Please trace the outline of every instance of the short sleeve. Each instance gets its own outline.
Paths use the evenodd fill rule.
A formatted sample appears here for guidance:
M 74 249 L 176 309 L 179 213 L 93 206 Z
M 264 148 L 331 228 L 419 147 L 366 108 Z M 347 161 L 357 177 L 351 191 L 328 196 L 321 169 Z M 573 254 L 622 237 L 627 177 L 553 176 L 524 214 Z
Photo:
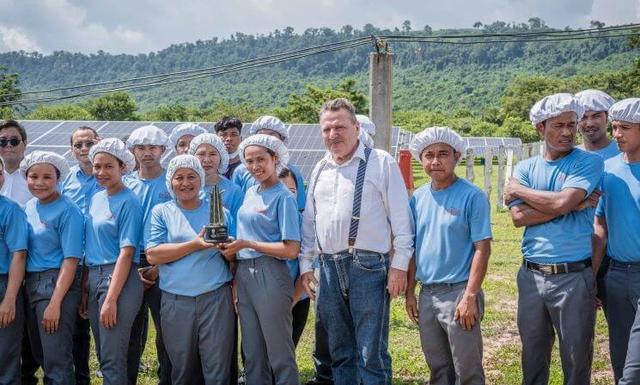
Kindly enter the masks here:
M 283 196 L 279 199 L 278 206 L 278 222 L 282 241 L 283 240 L 287 240 L 300 241 L 300 216 L 297 208 L 297 204 L 294 198 L 291 194 L 282 194 Z
M 26 215 L 17 205 L 12 207 L 9 214 L 5 220 L 5 240 L 8 249 L 10 253 L 23 250 L 27 250 L 28 246 L 28 225 Z
M 530 178 L 530 167 L 528 166 L 531 160 L 525 160 L 527 161 L 522 161 L 517 164 L 514 170 L 513 177 L 518 180 L 520 184 L 527 187 L 531 187 Z M 513 207 L 524 203 L 523 199 L 516 199 L 507 205 L 509 209 Z
M 84 228 L 84 217 L 77 205 L 72 204 L 65 211 L 61 221 L 60 234 L 61 246 L 64 258 L 69 258 L 71 257 L 80 259 L 83 255 L 84 237 L 85 233 Z
M 563 190 L 567 188 L 575 188 L 584 190 L 587 195 L 591 194 L 596 187 L 600 184 L 601 179 L 604 168 L 604 163 L 602 158 L 597 155 L 590 154 L 575 162 L 570 172 L 566 177 L 565 181 L 562 186 Z
M 119 247 L 121 248 L 129 246 L 139 247 L 141 240 L 143 225 L 143 218 L 142 209 L 137 200 L 129 200 L 124 202 L 120 211 L 118 219 L 118 229 Z
M 163 214 L 162 205 L 156 205 L 152 210 L 150 218 L 149 238 L 145 246 L 147 249 L 152 248 L 164 243 L 168 243 L 168 231 L 164 216 Z
M 488 199 L 484 193 L 480 192 L 473 195 L 470 207 L 469 226 L 471 239 L 473 243 L 483 240 L 489 239 L 492 237 L 490 217 L 490 204 Z

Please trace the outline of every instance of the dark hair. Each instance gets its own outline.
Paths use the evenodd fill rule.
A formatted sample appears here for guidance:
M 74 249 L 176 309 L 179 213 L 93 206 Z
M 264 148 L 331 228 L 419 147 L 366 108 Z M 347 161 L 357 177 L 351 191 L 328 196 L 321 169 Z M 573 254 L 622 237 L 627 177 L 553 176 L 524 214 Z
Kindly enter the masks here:
M 282 179 L 287 177 L 291 177 L 294 181 L 297 190 L 298 186 L 299 188 L 297 179 L 293 173 L 290 169 L 285 167 L 281 171 L 278 175 L 278 178 Z
M 214 129 L 217 134 L 221 131 L 225 131 L 231 128 L 237 128 L 241 133 L 243 124 L 238 118 L 226 116 L 219 121 L 215 123 Z
M 73 145 L 72 139 L 75 134 L 76 133 L 80 131 L 88 130 L 92 132 L 95 138 L 98 138 L 99 136 L 98 132 L 95 129 L 88 126 L 81 126 L 73 130 L 70 136 L 70 144 Z
M 0 125 L 0 131 L 7 129 L 12 127 L 17 129 L 22 140 L 26 144 L 27 139 L 27 135 L 26 131 L 22 125 L 18 122 L 14 120 L 11 119 L 3 121 Z

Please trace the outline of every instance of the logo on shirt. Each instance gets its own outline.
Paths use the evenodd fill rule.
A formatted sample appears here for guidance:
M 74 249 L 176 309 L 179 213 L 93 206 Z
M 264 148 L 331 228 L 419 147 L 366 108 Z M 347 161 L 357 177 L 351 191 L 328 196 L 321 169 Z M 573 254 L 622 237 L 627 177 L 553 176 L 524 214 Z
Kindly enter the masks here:
M 450 207 L 449 208 L 445 208 L 445 211 L 451 215 L 454 216 L 459 216 L 461 211 L 456 208 Z

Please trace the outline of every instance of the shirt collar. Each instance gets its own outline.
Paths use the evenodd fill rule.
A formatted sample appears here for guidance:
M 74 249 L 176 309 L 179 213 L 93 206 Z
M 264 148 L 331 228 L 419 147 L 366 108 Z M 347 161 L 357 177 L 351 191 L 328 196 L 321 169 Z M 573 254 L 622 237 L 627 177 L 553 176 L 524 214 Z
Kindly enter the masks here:
M 350 164 L 357 158 L 358 159 L 365 160 L 365 147 L 362 142 L 359 139 L 357 148 L 355 152 L 349 160 L 339 165 L 335 162 L 331 154 L 328 150 L 326 156 L 325 154 L 325 159 L 333 165 L 339 167 L 346 166 Z

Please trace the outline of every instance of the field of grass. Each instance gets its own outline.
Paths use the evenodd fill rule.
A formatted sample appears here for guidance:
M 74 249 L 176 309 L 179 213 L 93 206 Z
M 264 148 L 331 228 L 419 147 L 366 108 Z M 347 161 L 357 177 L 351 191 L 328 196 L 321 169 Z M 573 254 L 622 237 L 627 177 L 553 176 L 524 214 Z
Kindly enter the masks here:
M 484 365 L 489 385 L 516 385 L 521 383 L 520 356 L 520 344 L 516 323 L 516 308 L 517 292 L 515 276 L 521 262 L 520 243 L 522 231 L 512 226 L 508 212 L 493 210 L 492 223 L 494 240 L 488 275 L 483 286 L 485 292 L 486 310 L 482 326 L 484 338 Z M 393 359 L 394 385 L 415 385 L 427 383 L 428 370 L 421 350 L 417 327 L 406 316 L 403 299 L 396 299 L 392 304 L 391 320 L 390 349 Z M 607 329 L 602 312 L 599 311 L 597 321 L 592 384 L 601 385 L 613 383 L 608 354 Z M 297 350 L 298 363 L 302 381 L 308 380 L 314 372 L 311 354 L 313 343 L 313 312 L 311 312 L 307 326 Z M 157 366 L 154 342 L 154 332 L 150 324 L 150 333 L 143 361 L 149 368 L 146 372 L 140 374 L 138 384 L 149 385 L 158 383 L 154 372 Z M 556 344 L 552 362 L 551 379 L 550 384 L 557 385 L 562 384 L 562 373 Z M 415 164 L 414 171 L 417 187 L 426 182 L 423 171 Z M 481 183 L 482 167 L 475 166 L 476 183 Z M 97 362 L 93 354 L 91 361 L 93 374 L 97 368 Z M 94 378 L 91 384 L 101 384 L 100 379 Z M 464 167 L 458 167 L 459 175 L 464 175 Z M 493 188 L 492 205 L 495 201 L 496 188 Z

